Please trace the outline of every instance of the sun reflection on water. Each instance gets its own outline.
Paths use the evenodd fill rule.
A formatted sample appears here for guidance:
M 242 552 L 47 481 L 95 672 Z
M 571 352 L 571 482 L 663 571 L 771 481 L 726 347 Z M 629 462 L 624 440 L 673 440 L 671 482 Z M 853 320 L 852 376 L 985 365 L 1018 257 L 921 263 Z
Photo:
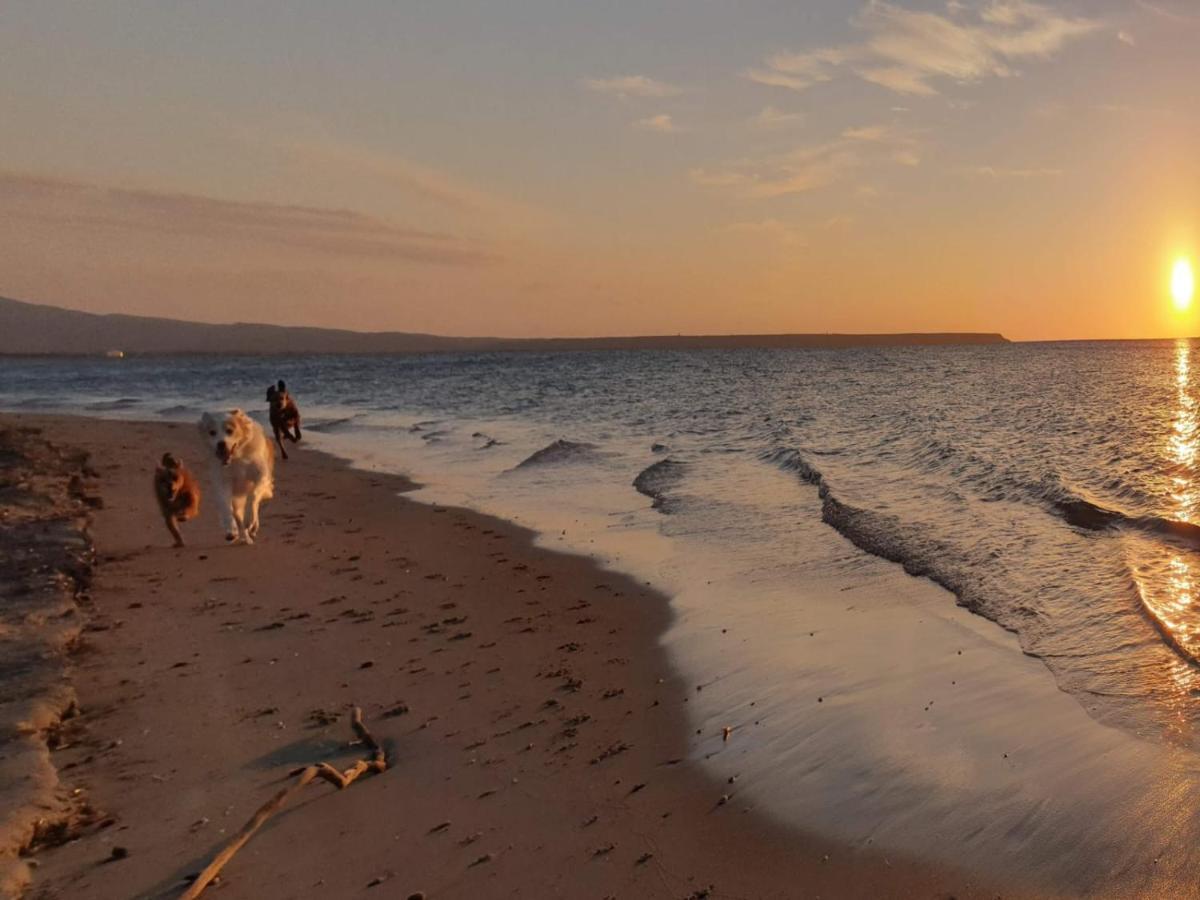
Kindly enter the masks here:
M 1174 645 L 1185 659 L 1178 659 L 1171 666 L 1170 677 L 1178 692 L 1176 704 L 1180 731 L 1190 731 L 1188 713 L 1194 704 L 1194 695 L 1200 687 L 1200 675 L 1193 661 L 1200 660 L 1200 618 L 1197 600 L 1198 575 L 1196 553 L 1166 544 L 1165 554 L 1152 561 L 1144 560 L 1134 570 L 1142 602 L 1168 641 Z M 1171 468 L 1170 519 L 1195 524 L 1200 495 L 1192 478 L 1200 448 L 1200 413 L 1196 397 L 1191 389 L 1190 342 L 1181 339 L 1176 345 L 1174 379 L 1176 396 L 1164 449 Z

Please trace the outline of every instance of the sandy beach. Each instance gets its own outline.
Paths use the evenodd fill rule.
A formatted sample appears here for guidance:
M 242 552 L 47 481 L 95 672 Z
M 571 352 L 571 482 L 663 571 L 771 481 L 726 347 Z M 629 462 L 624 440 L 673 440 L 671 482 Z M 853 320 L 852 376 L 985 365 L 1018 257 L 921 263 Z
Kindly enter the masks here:
M 301 449 L 278 473 L 277 497 L 265 507 L 262 538 L 254 547 L 225 547 L 210 503 L 186 530 L 187 548 L 171 550 L 150 490 L 152 461 L 168 448 L 205 473 L 189 426 L 4 415 L 0 427 L 30 426 L 54 444 L 90 453 L 90 529 L 97 561 L 63 678 L 77 695 L 78 715 L 41 729 L 58 782 L 42 819 L 63 822 L 18 861 L 31 865 L 30 897 L 174 897 L 297 767 L 324 759 L 345 766 L 364 752 L 351 744 L 350 709 L 356 704 L 388 753 L 389 771 L 365 777 L 344 791 L 314 784 L 240 851 L 211 892 L 227 898 L 382 896 L 473 897 L 1016 897 L 960 872 L 839 844 L 773 824 L 743 797 L 737 770 L 720 781 L 690 761 L 687 705 L 698 689 L 677 677 L 658 642 L 671 617 L 668 599 L 580 558 L 535 548 L 530 532 L 471 512 L 405 501 L 403 479 L 355 470 L 327 455 Z M 730 746 L 753 737 L 741 728 L 728 735 Z

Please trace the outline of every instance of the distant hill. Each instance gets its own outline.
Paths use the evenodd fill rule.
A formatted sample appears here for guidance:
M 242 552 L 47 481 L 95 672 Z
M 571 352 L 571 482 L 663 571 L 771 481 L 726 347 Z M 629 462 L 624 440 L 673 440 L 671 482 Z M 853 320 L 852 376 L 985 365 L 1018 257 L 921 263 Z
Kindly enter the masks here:
M 98 355 L 114 349 L 130 354 L 233 354 L 382 354 L 442 352 L 732 348 L 836 348 L 843 347 L 1007 343 L 1003 335 L 992 333 L 818 334 L 720 335 L 526 339 L 474 337 L 460 338 L 401 332 L 369 332 L 249 323 L 211 324 L 119 314 L 102 315 L 0 298 L 0 355 Z

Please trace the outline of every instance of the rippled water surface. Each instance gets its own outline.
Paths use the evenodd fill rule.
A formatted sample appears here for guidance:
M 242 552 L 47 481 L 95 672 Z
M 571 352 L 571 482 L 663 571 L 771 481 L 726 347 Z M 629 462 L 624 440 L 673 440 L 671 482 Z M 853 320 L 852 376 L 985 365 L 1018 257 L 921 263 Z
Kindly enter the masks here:
M 899 349 L 512 354 L 370 358 L 230 359 L 211 358 L 0 361 L 0 406 L 142 418 L 194 418 L 205 407 L 235 404 L 261 410 L 265 385 L 283 375 L 302 405 L 310 431 L 338 446 L 354 445 L 423 479 L 454 484 L 457 499 L 503 512 L 514 510 L 543 531 L 591 520 L 583 535 L 603 555 L 605 535 L 648 543 L 689 543 L 713 576 L 738 577 L 776 593 L 804 574 L 796 544 L 818 516 L 867 556 L 882 557 L 948 588 L 965 607 L 1012 631 L 1092 717 L 1143 737 L 1189 748 L 1195 743 L 1198 710 L 1200 503 L 1196 480 L 1200 442 L 1200 349 L 1187 342 L 1118 342 Z M 840 563 L 849 578 L 858 562 L 850 556 Z

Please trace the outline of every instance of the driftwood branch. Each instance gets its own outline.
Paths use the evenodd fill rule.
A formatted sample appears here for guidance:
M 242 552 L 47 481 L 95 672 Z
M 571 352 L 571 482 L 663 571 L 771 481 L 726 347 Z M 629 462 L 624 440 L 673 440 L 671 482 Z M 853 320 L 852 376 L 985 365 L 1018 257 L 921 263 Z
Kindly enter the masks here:
M 386 753 L 363 723 L 361 709 L 355 706 L 351 724 L 356 735 L 371 753 L 369 759 L 361 759 L 344 772 L 325 762 L 310 765 L 301 770 L 294 782 L 277 793 L 257 810 L 253 816 L 197 877 L 183 894 L 180 900 L 195 900 L 218 875 L 239 850 L 248 842 L 267 821 L 284 807 L 293 795 L 318 778 L 327 781 L 342 789 L 348 787 L 362 775 L 368 772 L 383 772 L 387 769 Z

